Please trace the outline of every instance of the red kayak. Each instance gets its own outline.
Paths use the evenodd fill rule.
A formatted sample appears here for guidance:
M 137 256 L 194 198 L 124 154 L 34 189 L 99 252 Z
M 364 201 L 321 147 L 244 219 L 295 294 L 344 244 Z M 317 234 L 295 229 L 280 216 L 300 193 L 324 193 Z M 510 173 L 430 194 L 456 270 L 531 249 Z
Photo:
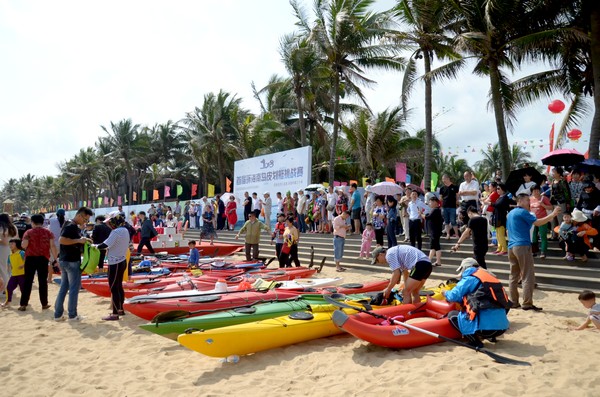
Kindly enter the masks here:
M 334 314 L 332 318 L 335 324 L 342 329 L 358 338 L 380 346 L 392 348 L 413 348 L 441 342 L 441 339 L 398 325 L 390 325 L 389 322 L 365 313 L 350 315 L 338 310 Z M 461 339 L 461 333 L 452 326 L 446 316 L 451 310 L 455 310 L 455 304 L 444 301 L 429 299 L 424 303 L 415 305 L 411 304 L 402 305 L 373 310 L 374 313 L 390 317 L 402 322 L 408 321 L 410 324 L 431 332 L 453 339 Z M 429 320 L 414 323 L 409 320 L 425 317 Z
M 320 289 L 290 290 L 284 290 L 274 289 L 263 292 L 253 291 L 239 291 L 198 296 L 193 298 L 153 300 L 131 303 L 125 302 L 124 309 L 137 316 L 149 321 L 160 313 L 173 310 L 180 310 L 187 311 L 189 316 L 198 316 L 204 314 L 262 303 L 291 299 L 303 294 L 325 294 L 336 293 L 351 294 L 376 291 L 380 291 L 389 284 L 389 279 L 362 284 L 349 284 L 338 287 L 328 287 Z
M 244 271 L 239 269 L 235 269 L 220 271 L 209 271 L 200 276 L 194 277 L 187 276 L 180 273 L 166 276 L 143 279 L 136 279 L 132 282 L 124 282 L 123 287 L 127 298 L 138 295 L 146 294 L 150 291 L 156 292 L 160 292 L 170 286 L 169 291 L 188 290 L 194 289 L 207 290 L 214 288 L 216 282 L 220 279 L 224 278 L 228 285 L 235 285 L 245 280 L 251 283 L 258 278 L 261 278 L 268 281 L 278 281 L 291 280 L 297 278 L 304 278 L 312 276 L 318 270 L 304 267 L 295 267 L 274 270 L 266 269 L 262 269 L 248 273 L 244 273 Z M 82 287 L 88 291 L 100 296 L 106 297 L 110 297 L 110 290 L 107 279 L 92 279 L 82 282 Z
M 236 244 L 219 243 L 215 242 L 212 246 L 209 242 L 204 242 L 201 244 L 196 246 L 202 256 L 227 256 L 244 249 L 244 245 Z M 155 252 L 165 252 L 172 255 L 188 254 L 190 250 L 188 246 L 179 246 L 181 247 L 161 248 L 155 248 Z M 142 251 L 142 255 L 152 255 L 145 246 Z M 135 250 L 137 250 L 137 244 L 134 244 Z

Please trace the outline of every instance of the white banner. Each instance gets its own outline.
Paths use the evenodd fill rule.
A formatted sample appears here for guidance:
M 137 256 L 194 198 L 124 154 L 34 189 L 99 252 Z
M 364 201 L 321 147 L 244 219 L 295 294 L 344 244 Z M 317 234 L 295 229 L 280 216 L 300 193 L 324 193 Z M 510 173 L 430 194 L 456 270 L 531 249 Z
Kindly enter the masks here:
M 239 207 L 246 191 L 251 196 L 255 191 L 262 200 L 264 192 L 269 192 L 272 199 L 272 205 L 275 210 L 271 213 L 274 218 L 277 212 L 277 202 L 276 193 L 280 191 L 284 197 L 286 191 L 295 192 L 311 184 L 312 154 L 312 146 L 306 146 L 301 148 L 235 161 L 234 168 L 233 192 L 238 204 L 238 214 L 243 214 L 243 208 Z

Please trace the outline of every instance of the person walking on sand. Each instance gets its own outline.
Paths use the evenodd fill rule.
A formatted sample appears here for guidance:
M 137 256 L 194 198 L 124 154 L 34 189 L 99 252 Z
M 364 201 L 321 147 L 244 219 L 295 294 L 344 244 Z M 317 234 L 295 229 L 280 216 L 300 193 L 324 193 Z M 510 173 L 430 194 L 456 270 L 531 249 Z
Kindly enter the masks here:
M 138 215 L 139 215 L 141 228 L 140 237 L 140 241 L 137 248 L 137 254 L 140 255 L 144 246 L 146 246 L 151 254 L 154 254 L 155 252 L 151 244 L 151 239 L 158 234 L 156 230 L 153 225 L 152 221 L 146 217 L 146 213 L 144 211 L 140 211 Z
M 455 245 L 451 249 L 454 253 L 458 250 L 462 242 L 471 236 L 473 241 L 473 258 L 477 261 L 478 265 L 484 269 L 487 269 L 485 258 L 488 251 L 487 219 L 480 215 L 475 207 L 471 206 L 468 208 L 469 222 L 466 228 Z
M 28 305 L 36 272 L 38 276 L 38 289 L 41 305 L 44 310 L 50 308 L 48 301 L 48 281 L 49 267 L 50 254 L 58 258 L 58 251 L 54 241 L 54 235 L 48 229 L 44 228 L 44 216 L 40 214 L 31 216 L 32 228 L 24 233 L 21 245 L 25 251 L 25 281 L 20 302 L 19 311 L 25 311 Z
M 538 307 L 533 304 L 533 293 L 535 282 L 535 274 L 531 241 L 531 230 L 532 226 L 540 226 L 549 222 L 561 212 L 560 207 L 555 207 L 553 211 L 547 216 L 538 220 L 535 215 L 530 212 L 530 196 L 525 194 L 521 194 L 517 196 L 517 207 L 508 214 L 506 222 L 508 233 L 510 237 L 508 245 L 508 254 L 510 265 L 509 288 L 509 294 L 514 308 L 522 307 L 523 310 L 542 311 L 542 308 Z M 519 305 L 518 283 L 522 279 L 523 297 L 523 305 Z
M 7 213 L 0 213 L 0 291 L 4 291 L 9 280 L 10 274 L 8 263 L 8 259 L 11 253 L 9 245 L 10 240 L 18 237 L 18 230 Z
M 342 272 L 347 269 L 341 266 L 341 260 L 343 259 L 345 240 L 347 233 L 347 231 L 352 227 L 345 222 L 351 215 L 350 211 L 346 210 L 333 219 L 333 236 L 334 258 L 335 263 L 337 272 Z
M 257 216 L 253 211 L 248 214 L 248 219 L 237 233 L 235 239 L 239 239 L 241 233 L 245 233 L 245 252 L 246 260 L 249 261 L 258 259 L 259 251 L 260 233 L 262 229 L 270 233 L 270 228 L 266 225 L 258 220 Z
M 70 321 L 80 321 L 84 318 L 78 315 L 77 311 L 78 297 L 81 286 L 81 254 L 83 246 L 86 242 L 92 243 L 92 240 L 81 236 L 81 227 L 87 223 L 93 214 L 92 210 L 87 207 L 81 207 L 77 212 L 74 218 L 64 224 L 59 241 L 60 243 L 59 261 L 61 272 L 61 283 L 59 291 L 56 298 L 54 316 L 55 321 L 64 321 L 64 302 L 68 292 L 69 298 L 67 312 Z

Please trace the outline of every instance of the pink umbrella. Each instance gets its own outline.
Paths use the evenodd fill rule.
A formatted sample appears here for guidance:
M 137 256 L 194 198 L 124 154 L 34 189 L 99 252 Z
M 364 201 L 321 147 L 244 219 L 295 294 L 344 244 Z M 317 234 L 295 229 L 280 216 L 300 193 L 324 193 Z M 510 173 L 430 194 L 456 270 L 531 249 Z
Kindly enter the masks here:
M 558 149 L 550 152 L 543 156 L 541 160 L 544 165 L 557 166 L 567 166 L 577 164 L 581 162 L 585 159 L 584 155 L 580 153 L 574 149 Z

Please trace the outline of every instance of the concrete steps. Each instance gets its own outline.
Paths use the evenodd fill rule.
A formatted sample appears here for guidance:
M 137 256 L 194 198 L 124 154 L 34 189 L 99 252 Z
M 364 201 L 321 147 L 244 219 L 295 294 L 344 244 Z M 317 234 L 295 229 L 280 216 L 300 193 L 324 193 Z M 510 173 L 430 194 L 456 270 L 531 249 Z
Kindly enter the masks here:
M 584 289 L 600 290 L 600 261 L 598 254 L 590 253 L 588 262 L 584 263 L 579 261 L 569 262 L 563 259 L 564 255 L 556 242 L 549 242 L 549 248 L 546 259 L 535 258 L 536 278 L 539 288 L 560 291 L 579 292 Z M 310 257 L 310 247 L 314 247 L 314 261 L 318 264 L 326 256 L 325 266 L 334 268 L 332 236 L 325 234 L 301 234 L 299 249 L 299 258 L 302 264 L 308 264 Z M 456 270 L 463 258 L 472 256 L 472 246 L 469 241 L 464 242 L 458 252 L 454 253 L 449 250 L 457 240 L 446 240 L 442 238 L 441 242 L 443 253 L 441 267 L 435 267 L 431 277 L 444 280 L 450 278 L 456 277 Z M 383 266 L 372 266 L 368 260 L 357 258 L 360 252 L 360 236 L 354 235 L 348 237 L 346 241 L 343 265 L 345 267 L 371 271 L 379 273 L 388 273 L 389 269 Z M 493 271 L 502 281 L 507 282 L 509 274 L 509 262 L 507 256 L 498 256 L 488 252 L 486 260 L 489 269 Z M 263 233 L 261 237 L 260 247 L 261 255 L 267 257 L 275 255 L 275 247 L 270 245 L 270 235 Z M 243 243 L 243 237 L 235 241 L 236 232 L 224 231 L 219 231 L 217 241 L 228 243 Z M 186 233 L 186 238 L 199 239 L 199 231 L 191 230 Z M 424 237 L 423 244 L 423 251 L 428 253 L 429 241 Z

